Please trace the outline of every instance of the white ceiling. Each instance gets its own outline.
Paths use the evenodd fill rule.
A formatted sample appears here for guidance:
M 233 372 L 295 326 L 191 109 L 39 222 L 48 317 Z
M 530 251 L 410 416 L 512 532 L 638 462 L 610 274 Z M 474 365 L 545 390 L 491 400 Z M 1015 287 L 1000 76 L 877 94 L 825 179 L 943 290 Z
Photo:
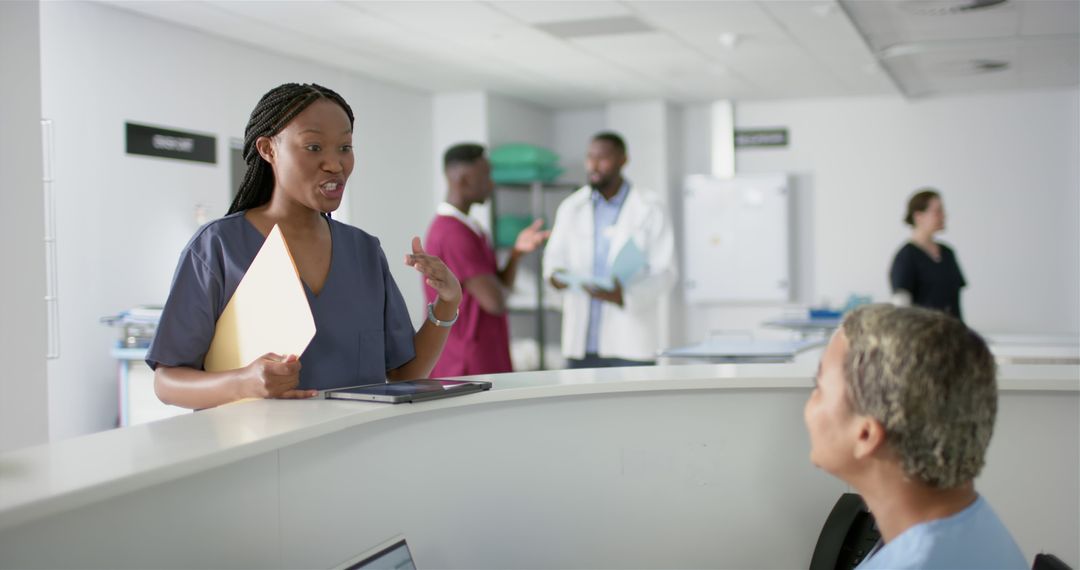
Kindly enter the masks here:
M 982 0 L 884 1 L 840 0 L 843 6 L 883 64 L 907 97 L 921 97 L 944 93 L 1026 88 L 1077 86 L 1080 81 L 1080 0 Z M 973 11 L 962 8 L 981 3 L 989 5 Z
M 663 98 L 679 102 L 896 94 L 918 97 L 944 93 L 1015 88 L 1077 86 L 1080 67 L 1080 0 L 1012 0 L 978 10 L 963 10 L 965 6 L 997 0 L 784 0 L 645 1 L 286 1 L 228 0 L 164 2 L 105 0 L 108 4 L 245 43 L 432 92 L 488 90 L 555 108 L 581 107 L 619 99 Z M 1009 66 L 1005 70 L 987 71 L 1003 61 Z

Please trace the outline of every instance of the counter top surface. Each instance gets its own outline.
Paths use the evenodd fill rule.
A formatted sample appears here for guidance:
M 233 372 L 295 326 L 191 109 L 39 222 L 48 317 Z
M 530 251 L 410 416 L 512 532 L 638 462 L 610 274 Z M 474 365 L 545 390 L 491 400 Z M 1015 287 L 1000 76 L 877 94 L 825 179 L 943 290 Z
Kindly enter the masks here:
M 150 423 L 112 430 L 0 454 L 0 529 L 124 493 L 187 476 L 365 423 L 452 408 L 548 398 L 627 393 L 690 390 L 809 390 L 817 363 L 799 362 L 792 364 L 725 364 L 531 372 L 476 377 L 494 382 L 492 391 L 414 404 L 395 405 L 326 399 L 245 401 Z M 1080 367 L 1069 365 L 1004 365 L 999 368 L 999 388 L 1003 391 L 1047 391 L 1080 392 Z

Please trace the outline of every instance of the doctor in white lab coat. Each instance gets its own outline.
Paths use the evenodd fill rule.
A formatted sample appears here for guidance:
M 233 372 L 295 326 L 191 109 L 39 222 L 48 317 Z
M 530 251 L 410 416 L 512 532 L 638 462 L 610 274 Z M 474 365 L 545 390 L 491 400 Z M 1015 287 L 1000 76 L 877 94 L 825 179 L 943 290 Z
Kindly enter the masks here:
M 587 368 L 652 364 L 660 347 L 658 300 L 670 291 L 676 279 L 673 234 L 664 203 L 657 194 L 633 185 L 622 177 L 621 171 L 627 160 L 626 146 L 619 134 L 604 132 L 593 137 L 586 156 L 587 184 L 560 203 L 543 259 L 544 275 L 563 294 L 562 350 L 571 368 Z M 569 275 L 609 279 L 612 262 L 630 240 L 645 254 L 645 267 L 624 284 L 615 279 L 612 288 L 586 287 L 568 287 Z

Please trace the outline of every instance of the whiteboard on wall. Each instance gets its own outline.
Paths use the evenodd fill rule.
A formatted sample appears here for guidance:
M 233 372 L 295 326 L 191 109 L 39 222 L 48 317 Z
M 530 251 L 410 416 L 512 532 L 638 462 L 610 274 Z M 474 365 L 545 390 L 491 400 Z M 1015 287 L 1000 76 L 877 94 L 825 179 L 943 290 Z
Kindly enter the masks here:
M 789 256 L 789 182 L 786 174 L 760 174 L 721 179 L 706 175 L 691 175 L 685 179 L 683 206 L 684 210 L 685 278 L 683 284 L 687 301 L 691 303 L 790 301 Z

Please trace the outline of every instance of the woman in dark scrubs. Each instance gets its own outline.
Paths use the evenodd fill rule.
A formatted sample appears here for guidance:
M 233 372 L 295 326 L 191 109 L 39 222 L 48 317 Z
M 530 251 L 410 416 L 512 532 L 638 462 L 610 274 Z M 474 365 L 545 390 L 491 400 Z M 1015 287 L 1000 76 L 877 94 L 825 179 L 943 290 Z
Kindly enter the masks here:
M 419 271 L 438 295 L 428 308 L 428 321 L 416 332 L 377 237 L 330 218 L 330 213 L 338 208 L 354 164 L 352 141 L 354 118 L 350 107 L 337 93 L 322 86 L 293 84 L 280 85 L 264 95 L 252 113 L 245 132 L 243 154 L 248 170 L 227 216 L 204 225 L 183 250 L 147 361 L 155 371 L 155 390 L 162 402 L 188 408 L 208 408 L 244 398 L 308 398 L 327 388 L 427 377 L 438 359 L 463 295 L 457 279 L 438 258 L 425 253 L 416 237 L 405 261 Z M 278 226 L 288 244 L 318 330 L 302 356 L 266 354 L 240 369 L 209 372 L 203 367 L 218 319 L 274 224 Z
M 932 189 L 921 189 L 909 199 L 905 221 L 912 229 L 911 239 L 896 253 L 890 272 L 890 280 L 895 302 L 902 305 L 908 304 L 941 310 L 962 320 L 960 301 L 960 290 L 967 285 L 952 249 L 934 239 L 935 234 L 945 229 L 945 214 L 940 194 Z

